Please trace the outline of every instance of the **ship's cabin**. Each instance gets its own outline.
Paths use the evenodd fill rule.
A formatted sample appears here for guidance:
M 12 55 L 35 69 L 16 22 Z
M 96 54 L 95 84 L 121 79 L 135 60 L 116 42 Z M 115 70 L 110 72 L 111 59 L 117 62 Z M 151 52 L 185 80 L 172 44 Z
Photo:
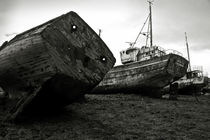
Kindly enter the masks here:
M 140 49 L 135 47 L 131 47 L 125 50 L 122 50 L 120 53 L 121 60 L 122 64 L 131 63 L 132 62 L 136 62 L 137 60 L 137 56 L 140 50 Z
M 131 47 L 127 49 L 120 52 L 120 55 L 122 64 L 130 63 L 133 62 L 142 61 L 150 59 L 154 57 L 159 57 L 165 55 L 166 55 L 166 51 L 162 48 L 158 46 L 146 47 L 148 46 L 144 46 L 140 48 L 135 47 Z
M 200 70 L 192 70 L 194 71 L 190 71 L 186 73 L 186 75 L 187 79 L 198 78 L 204 77 L 203 76 L 203 72 Z

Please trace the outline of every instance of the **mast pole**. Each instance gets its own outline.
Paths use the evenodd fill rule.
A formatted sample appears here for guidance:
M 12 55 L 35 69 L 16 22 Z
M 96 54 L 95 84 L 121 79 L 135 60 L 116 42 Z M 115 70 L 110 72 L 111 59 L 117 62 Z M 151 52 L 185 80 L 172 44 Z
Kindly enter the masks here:
M 150 14 L 149 18 L 150 30 L 150 47 L 154 46 L 153 45 L 153 40 L 152 27 L 152 11 L 151 6 L 153 1 L 151 0 L 147 1 L 149 2 L 149 9 L 150 13 L 149 16 Z
M 187 49 L 188 58 L 189 64 L 189 71 L 191 71 L 191 67 L 190 60 L 189 48 L 187 38 L 187 33 L 185 31 L 185 37 Z

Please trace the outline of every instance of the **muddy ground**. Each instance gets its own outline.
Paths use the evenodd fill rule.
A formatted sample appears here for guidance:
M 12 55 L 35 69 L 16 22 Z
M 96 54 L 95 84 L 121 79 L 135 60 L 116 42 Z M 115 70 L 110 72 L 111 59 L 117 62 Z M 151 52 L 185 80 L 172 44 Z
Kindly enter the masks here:
M 36 116 L 28 118 L 25 118 L 23 122 L 13 123 L 3 122 L 2 116 L 2 112 L 0 112 L 0 139 L 14 139 L 12 140 L 25 139 L 62 140 L 77 139 L 86 140 L 103 139 L 108 140 L 117 139 L 128 140 L 132 139 L 163 140 L 205 140 L 210 139 L 210 96 L 200 96 L 198 103 L 195 98 L 191 96 L 179 96 L 179 100 L 176 101 L 164 99 L 154 99 L 133 94 L 115 94 L 113 95 L 85 95 L 85 101 L 70 105 L 64 110 L 54 114 L 43 116 Z

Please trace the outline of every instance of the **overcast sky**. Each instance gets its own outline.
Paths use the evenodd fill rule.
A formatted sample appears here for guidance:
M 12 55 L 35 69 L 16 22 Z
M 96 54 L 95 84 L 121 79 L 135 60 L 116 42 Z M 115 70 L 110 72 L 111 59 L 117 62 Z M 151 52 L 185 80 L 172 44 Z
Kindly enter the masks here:
M 130 46 L 124 42 L 132 42 L 134 41 L 149 13 L 147 0 L 0 0 L 0 44 L 7 40 L 10 40 L 16 34 L 24 31 L 70 11 L 75 11 L 98 33 L 98 29 L 102 29 L 102 35 L 101 37 L 111 50 L 116 58 L 117 60 L 116 65 L 121 64 L 119 53 L 122 49 L 125 49 Z M 210 73 L 210 15 L 210 0 L 155 0 L 152 7 L 153 17 L 153 27 L 154 43 L 152 43 L 167 49 L 172 49 L 180 51 L 186 58 L 187 56 L 184 33 L 187 32 L 190 50 L 191 62 L 192 65 L 203 65 L 204 71 Z M 146 43 L 141 36 L 137 45 L 140 47 Z

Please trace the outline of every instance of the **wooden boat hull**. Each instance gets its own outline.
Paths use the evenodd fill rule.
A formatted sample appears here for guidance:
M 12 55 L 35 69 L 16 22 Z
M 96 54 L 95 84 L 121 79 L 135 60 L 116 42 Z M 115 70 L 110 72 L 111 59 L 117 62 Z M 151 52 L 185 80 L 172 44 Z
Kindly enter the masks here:
M 205 77 L 196 77 L 198 78 L 186 79 L 182 80 L 178 80 L 175 82 L 173 82 L 178 84 L 178 93 L 181 94 L 186 95 L 201 94 L 201 93 L 203 89 L 208 83 L 207 78 Z
M 104 78 L 100 83 L 92 92 L 93 93 L 107 93 L 126 92 L 130 92 L 134 93 L 135 92 L 143 94 L 144 93 L 148 94 L 150 93 L 154 95 L 155 94 L 151 91 L 157 91 L 157 89 L 161 89 L 162 88 L 171 82 L 182 77 L 186 72 L 187 70 L 188 61 L 184 58 L 180 56 L 173 54 L 169 54 L 167 55 L 153 58 L 149 60 L 138 62 L 136 62 L 124 65 L 117 66 L 112 69 L 108 72 Z
M 109 70 L 113 67 L 115 60 L 114 56 L 106 45 L 87 23 L 74 12 L 70 12 L 66 14 L 51 20 L 43 24 L 22 33 L 18 35 L 6 44 L 0 48 L 0 85 L 9 96 L 10 98 L 15 100 L 14 106 L 20 106 L 14 110 L 12 114 L 20 112 L 28 105 L 41 109 L 46 107 L 58 107 L 67 105 L 79 98 L 98 84 Z

